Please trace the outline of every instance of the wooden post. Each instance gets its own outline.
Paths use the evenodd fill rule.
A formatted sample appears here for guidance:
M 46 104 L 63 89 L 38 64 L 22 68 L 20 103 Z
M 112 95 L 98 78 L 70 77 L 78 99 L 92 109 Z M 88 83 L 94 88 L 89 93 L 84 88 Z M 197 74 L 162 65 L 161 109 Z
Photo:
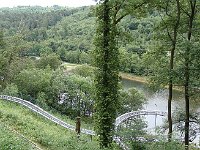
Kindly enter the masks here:
M 91 140 L 92 142 L 92 135 L 90 135 Z
M 81 121 L 80 117 L 78 116 L 76 119 L 76 127 L 75 131 L 77 132 L 77 137 L 79 138 L 80 137 L 80 133 Z

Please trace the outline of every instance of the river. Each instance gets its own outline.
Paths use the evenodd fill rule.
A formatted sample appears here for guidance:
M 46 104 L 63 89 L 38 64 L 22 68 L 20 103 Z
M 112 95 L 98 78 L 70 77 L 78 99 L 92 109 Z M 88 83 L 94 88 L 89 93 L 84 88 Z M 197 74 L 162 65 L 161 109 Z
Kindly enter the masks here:
M 143 109 L 146 110 L 155 110 L 160 111 L 167 112 L 167 106 L 168 94 L 168 90 L 166 89 L 161 89 L 155 92 L 149 88 L 148 88 L 147 84 L 136 81 L 126 79 L 122 79 L 122 84 L 125 90 L 127 90 L 130 88 L 135 88 L 141 92 L 146 97 L 147 101 L 147 103 L 143 105 Z M 173 111 L 174 112 L 179 109 L 183 109 L 182 110 L 185 108 L 184 97 L 183 92 L 177 91 L 173 91 L 172 112 Z M 165 119 L 166 121 L 167 117 L 153 116 L 146 116 L 145 118 L 145 122 L 146 120 L 148 124 L 148 130 L 149 132 L 151 128 L 151 134 L 154 130 L 155 132 L 155 126 L 159 126 L 163 125 L 163 120 Z M 195 102 L 192 102 L 191 100 L 190 107 L 190 108 L 196 111 L 200 112 L 200 105 Z M 197 138 L 194 140 L 196 144 L 199 140 L 199 136 L 197 140 Z
M 125 90 L 128 90 L 130 88 L 135 88 L 141 92 L 146 97 L 147 101 L 147 103 L 142 107 L 146 110 L 152 110 L 167 111 L 167 107 L 168 91 L 167 89 L 161 89 L 157 91 L 156 92 L 150 89 L 146 84 L 136 81 L 124 79 L 122 81 L 123 88 L 124 86 Z M 177 109 L 177 107 L 183 108 L 184 106 L 184 100 L 183 95 L 181 92 L 175 91 L 173 93 L 172 109 L 175 110 Z

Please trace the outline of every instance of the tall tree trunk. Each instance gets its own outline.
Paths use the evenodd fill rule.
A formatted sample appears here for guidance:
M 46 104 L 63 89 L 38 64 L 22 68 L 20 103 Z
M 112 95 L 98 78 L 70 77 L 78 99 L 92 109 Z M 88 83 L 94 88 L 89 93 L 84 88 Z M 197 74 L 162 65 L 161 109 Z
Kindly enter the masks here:
M 118 86 L 119 76 L 118 78 L 119 71 L 119 67 L 118 50 L 116 47 L 116 26 L 112 24 L 111 18 L 111 9 L 109 0 L 104 0 L 102 4 L 97 8 L 97 12 L 98 24 L 96 35 L 96 41 L 95 45 L 96 47 L 95 52 L 96 56 L 95 60 L 97 69 L 95 78 L 96 82 L 95 81 L 96 91 L 96 129 L 98 136 L 99 134 L 100 148 L 106 148 L 111 146 L 114 130 L 114 124 L 116 116 L 116 112 L 118 101 Z
M 174 66 L 174 56 L 176 47 L 177 39 L 178 30 L 180 23 L 180 14 L 181 16 L 180 9 L 180 1 L 178 0 L 176 0 L 177 16 L 176 24 L 175 25 L 173 30 L 173 34 L 172 38 L 171 35 L 170 37 L 172 44 L 172 46 L 170 58 L 169 75 L 170 76 L 169 79 L 169 89 L 168 106 L 168 119 L 169 129 L 168 136 L 168 140 L 170 143 L 172 136 L 172 124 L 173 126 L 172 118 L 172 114 L 171 105 L 173 93 L 173 82 L 172 75 L 174 74 L 172 74 Z M 170 34 L 169 32 L 168 34 L 169 36 Z
M 169 129 L 168 136 L 168 140 L 170 143 L 172 136 L 172 113 L 171 106 L 172 98 L 173 90 L 172 92 L 173 88 L 173 84 L 171 75 L 170 76 L 169 85 L 169 90 L 168 105 L 168 121 Z M 174 49 L 172 54 L 172 50 L 171 52 L 170 65 L 170 74 L 172 74 L 171 73 L 173 69 L 173 65 L 174 53 Z
M 189 58 L 190 52 L 190 45 L 188 45 L 186 50 L 185 57 L 185 71 L 184 75 L 185 79 L 185 83 L 184 87 L 185 93 L 185 112 L 186 110 L 185 117 L 185 150 L 189 150 L 189 111 L 190 107 L 189 102 L 190 98 L 189 91 L 190 73 L 189 67 L 190 65 L 190 56 Z M 188 28 L 188 34 L 187 39 L 189 42 L 190 44 L 192 34 L 193 22 L 195 17 L 196 9 L 196 0 L 191 0 L 189 1 L 190 5 L 191 13 L 187 16 L 189 17 Z
M 189 149 L 188 145 L 189 147 L 189 64 L 188 60 L 189 61 L 187 57 L 185 60 L 185 84 L 184 91 L 185 89 L 185 112 L 186 110 L 185 119 L 185 149 L 187 150 Z M 189 53 L 188 49 L 186 55 L 189 54 Z

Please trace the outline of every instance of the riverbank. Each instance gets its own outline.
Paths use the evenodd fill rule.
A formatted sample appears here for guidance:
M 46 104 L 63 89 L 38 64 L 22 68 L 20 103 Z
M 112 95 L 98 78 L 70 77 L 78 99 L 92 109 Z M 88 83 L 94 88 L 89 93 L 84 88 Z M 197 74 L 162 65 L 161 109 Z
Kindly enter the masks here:
M 146 77 L 138 76 L 128 73 L 124 73 L 120 72 L 120 74 L 119 74 L 121 78 L 133 81 L 136 81 L 141 83 L 146 84 L 148 83 Z
M 135 81 L 139 82 L 143 84 L 148 84 L 147 77 L 143 76 L 138 76 L 128 73 L 120 72 L 119 75 L 121 78 L 133 81 Z M 63 69 L 64 67 L 64 72 L 67 73 L 71 72 L 72 70 L 79 66 L 83 66 L 81 64 L 77 64 L 69 63 L 64 62 L 61 66 L 62 66 Z M 178 92 L 183 92 L 183 90 L 184 90 L 182 86 L 174 86 L 173 89 L 174 90 Z M 168 87 L 169 86 L 165 86 L 166 90 Z
M 147 77 L 142 76 L 138 76 L 128 73 L 126 73 L 120 72 L 120 76 L 121 78 L 133 81 L 135 81 L 139 82 L 143 84 L 148 84 Z M 174 85 L 173 90 L 179 92 L 184 92 L 184 90 L 183 86 L 175 86 Z M 168 89 L 168 86 L 165 86 L 166 89 Z

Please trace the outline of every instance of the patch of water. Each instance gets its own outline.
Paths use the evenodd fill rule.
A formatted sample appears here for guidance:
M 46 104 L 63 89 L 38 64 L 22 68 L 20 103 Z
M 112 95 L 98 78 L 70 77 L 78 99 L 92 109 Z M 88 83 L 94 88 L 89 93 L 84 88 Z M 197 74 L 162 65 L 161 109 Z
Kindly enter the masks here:
M 167 108 L 168 102 L 168 90 L 166 89 L 162 89 L 155 92 L 149 89 L 148 86 L 143 83 L 135 81 L 123 79 L 122 81 L 122 85 L 123 85 L 125 90 L 127 90 L 130 88 L 135 88 L 145 95 L 146 99 L 147 99 L 147 103 L 143 105 L 143 109 L 148 110 L 155 111 L 153 110 L 167 112 L 168 106 Z M 155 127 L 160 126 L 162 126 L 167 117 L 157 116 L 145 116 L 145 120 L 148 124 L 148 128 L 147 130 L 152 133 L 155 133 Z M 183 108 L 185 107 L 183 94 L 180 92 L 173 91 L 173 92 L 172 111 L 174 112 L 178 110 L 179 108 Z M 191 109 L 193 108 L 198 112 L 200 112 L 200 107 L 197 107 L 196 109 L 196 104 L 192 105 L 191 103 Z M 199 143 L 200 135 L 197 135 L 197 136 L 193 142 L 194 143 L 198 144 Z

